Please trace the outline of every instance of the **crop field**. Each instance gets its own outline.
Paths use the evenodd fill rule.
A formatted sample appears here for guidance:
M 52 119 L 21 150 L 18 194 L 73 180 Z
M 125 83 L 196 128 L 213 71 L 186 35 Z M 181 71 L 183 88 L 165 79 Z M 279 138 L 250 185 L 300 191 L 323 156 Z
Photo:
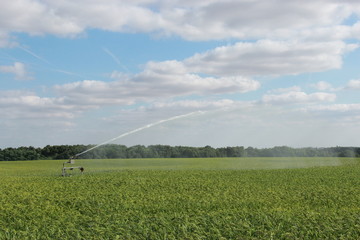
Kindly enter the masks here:
M 360 239 L 360 159 L 310 158 L 232 158 L 220 159 L 124 159 L 102 160 L 76 160 L 76 164 L 85 167 L 84 175 L 73 169 L 72 177 L 61 177 L 62 161 L 38 161 L 0 162 L 0 239 Z

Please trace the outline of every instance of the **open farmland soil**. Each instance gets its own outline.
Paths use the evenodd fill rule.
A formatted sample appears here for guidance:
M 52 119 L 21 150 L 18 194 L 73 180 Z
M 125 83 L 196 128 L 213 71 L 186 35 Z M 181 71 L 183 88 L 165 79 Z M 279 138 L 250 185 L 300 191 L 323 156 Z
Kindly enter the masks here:
M 224 167 L 218 162 L 203 163 L 205 168 L 200 170 L 199 160 L 194 159 L 194 168 L 190 165 L 153 159 L 129 163 L 120 160 L 104 161 L 104 166 L 100 166 L 99 162 L 79 161 L 83 165 L 98 166 L 98 171 L 85 170 L 85 174 L 81 175 L 76 173 L 71 177 L 60 177 L 62 161 L 0 162 L 0 239 L 358 239 L 360 235 L 360 159 L 328 160 L 331 166 L 322 166 L 306 168 L 291 168 L 273 169 L 264 165 L 264 169 L 249 166 L 244 169 Z M 297 167 L 304 167 L 299 162 Z

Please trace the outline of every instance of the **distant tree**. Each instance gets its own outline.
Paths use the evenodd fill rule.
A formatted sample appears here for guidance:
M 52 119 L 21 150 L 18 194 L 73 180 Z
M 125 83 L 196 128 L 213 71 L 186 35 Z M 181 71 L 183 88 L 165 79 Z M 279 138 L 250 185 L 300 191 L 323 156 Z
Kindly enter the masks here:
M 205 157 L 203 158 L 212 157 L 217 157 L 217 151 L 213 148 L 210 146 L 208 145 L 204 147 L 199 149 L 199 157 Z
M 172 147 L 168 145 L 150 145 L 149 147 L 148 145 L 149 154 L 153 157 L 165 158 L 169 158 L 172 157 L 173 151 L 174 148 L 177 148 L 175 147 Z
M 252 147 L 247 147 L 245 150 L 245 157 L 257 157 L 259 155 L 257 149 Z
M 250 147 L 245 148 L 241 146 L 233 147 L 214 148 L 208 145 L 204 147 L 174 146 L 164 145 L 151 145 L 147 147 L 140 145 L 136 145 L 131 147 L 127 147 L 123 145 L 107 144 L 94 149 L 78 156 L 78 158 L 87 159 L 122 158 L 193 158 L 202 157 L 206 158 L 213 157 L 298 157 L 360 157 L 360 148 L 356 147 L 345 147 L 315 148 L 308 147 L 306 148 L 292 148 L 285 146 L 278 146 L 271 148 L 265 148 L 261 149 Z M 34 160 L 39 159 L 67 159 L 95 146 L 96 145 L 56 145 L 52 146 L 48 145 L 42 148 L 26 147 L 10 148 L 0 149 L 0 161 Z
M 146 149 L 145 151 L 145 146 L 141 145 L 137 145 L 133 146 L 127 149 L 127 158 L 143 158 L 145 155 Z

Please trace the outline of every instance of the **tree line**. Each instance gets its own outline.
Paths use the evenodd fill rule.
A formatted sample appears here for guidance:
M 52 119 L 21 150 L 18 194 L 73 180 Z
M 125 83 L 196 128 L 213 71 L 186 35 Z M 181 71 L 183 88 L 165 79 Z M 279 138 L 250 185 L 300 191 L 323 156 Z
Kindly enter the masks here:
M 123 145 L 111 144 L 107 144 L 80 155 L 78 158 L 83 159 L 100 159 L 123 158 L 197 158 L 220 157 L 360 157 L 360 147 L 338 147 L 316 148 L 309 147 L 305 148 L 293 148 L 285 146 L 278 146 L 270 148 L 259 148 L 238 146 L 234 147 L 228 147 L 214 148 L 210 146 L 200 147 L 177 146 L 161 145 L 149 145 L 151 146 L 137 145 L 129 147 Z M 0 161 L 34 160 L 49 159 L 68 159 L 96 145 L 56 145 L 52 146 L 48 145 L 42 148 L 28 147 L 8 148 L 0 149 Z

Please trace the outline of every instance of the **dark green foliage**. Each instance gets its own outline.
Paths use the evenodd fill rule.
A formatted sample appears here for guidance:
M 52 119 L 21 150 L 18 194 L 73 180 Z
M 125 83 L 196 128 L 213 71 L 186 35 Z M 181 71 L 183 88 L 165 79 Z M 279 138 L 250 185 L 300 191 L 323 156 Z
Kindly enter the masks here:
M 21 147 L 17 148 L 8 148 L 1 150 L 0 148 L 0 161 L 6 161 L 25 160 L 37 160 L 41 158 L 42 154 L 41 155 L 41 150 L 40 148 L 28 147 Z
M 210 146 L 200 147 L 177 146 L 161 145 L 152 145 L 148 146 L 138 145 L 127 147 L 123 145 L 109 144 L 97 148 L 82 155 L 78 158 L 87 159 L 103 159 L 126 158 L 198 158 L 221 157 L 360 157 L 360 148 L 352 147 L 307 148 L 292 148 L 285 146 L 278 146 L 271 148 L 266 148 L 260 149 L 251 147 L 245 148 L 241 146 L 220 148 L 214 148 Z M 25 147 L 0 149 L 0 161 L 32 160 L 45 159 L 67 159 L 96 145 L 58 145 L 52 146 L 48 145 L 43 148 Z

